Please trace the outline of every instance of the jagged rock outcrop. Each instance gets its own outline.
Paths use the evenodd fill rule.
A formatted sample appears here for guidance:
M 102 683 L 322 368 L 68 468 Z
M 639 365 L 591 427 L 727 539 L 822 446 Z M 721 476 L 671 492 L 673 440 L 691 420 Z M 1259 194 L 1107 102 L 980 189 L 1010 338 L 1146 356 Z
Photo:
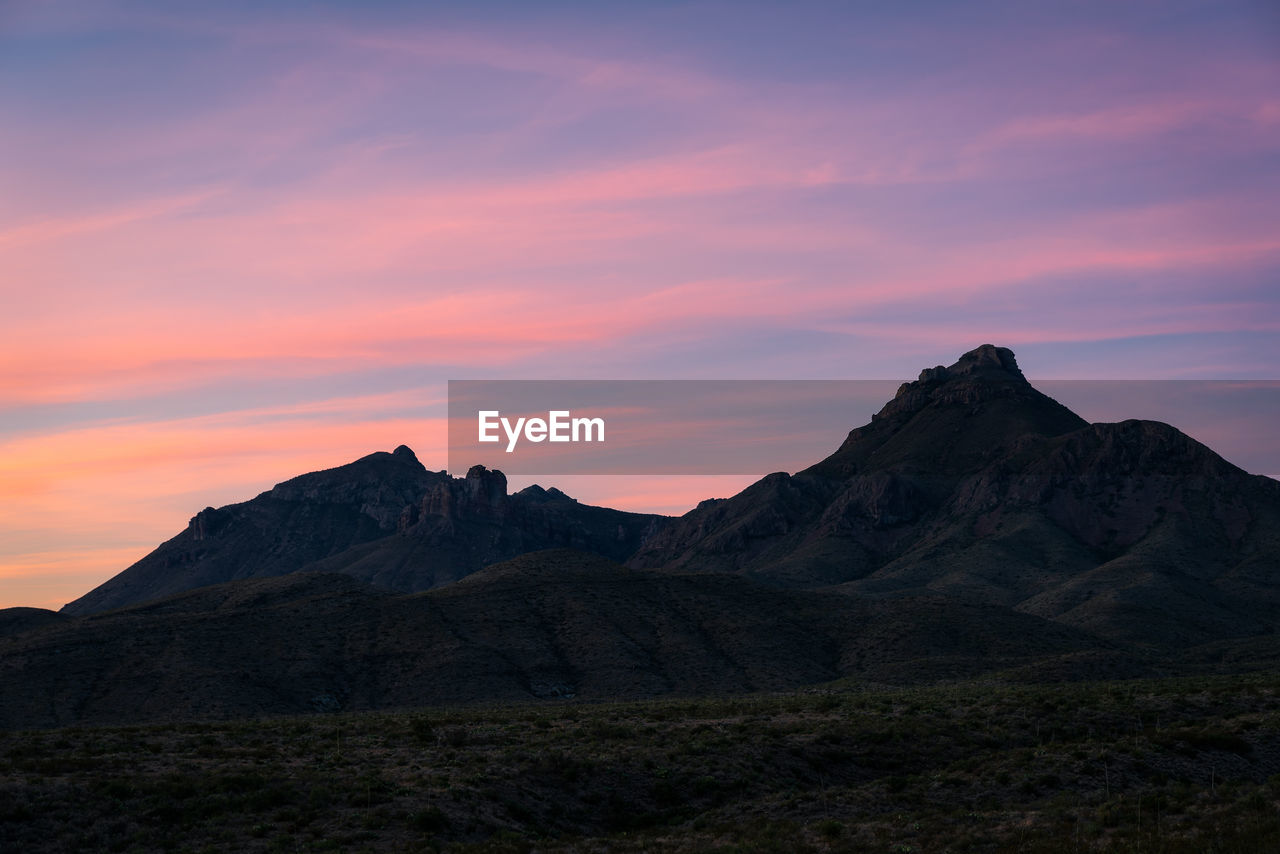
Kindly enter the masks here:
M 423 590 L 457 581 L 487 565 L 528 552 L 554 548 L 571 548 L 619 561 L 625 560 L 668 521 L 665 517 L 630 513 L 582 504 L 557 489 L 534 485 L 508 496 L 505 474 L 474 465 L 464 478 L 436 482 L 416 504 L 401 513 L 396 535 L 361 544 L 310 565 L 309 570 L 346 573 L 387 589 L 406 591 Z

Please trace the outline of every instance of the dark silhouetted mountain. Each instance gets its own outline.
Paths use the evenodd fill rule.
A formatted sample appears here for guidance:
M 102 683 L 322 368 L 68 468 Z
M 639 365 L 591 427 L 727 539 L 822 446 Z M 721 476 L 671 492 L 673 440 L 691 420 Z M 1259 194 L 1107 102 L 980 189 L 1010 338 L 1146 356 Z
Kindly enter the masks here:
M 343 575 L 308 573 L 230 582 L 107 613 L 80 617 L 50 615 L 0 639 L 0 727 L 54 726 L 82 722 L 99 723 L 563 698 L 597 699 L 733 693 L 792 688 L 848 676 L 897 681 L 951 677 L 1092 656 L 1130 673 L 1137 664 L 1079 631 L 1006 609 L 952 602 L 937 596 L 874 599 L 837 593 L 775 589 L 735 576 L 670 574 L 629 569 L 583 551 L 557 550 L 528 554 L 483 570 L 457 583 L 417 595 L 392 594 Z
M 70 618 L 65 615 L 44 609 L 27 607 L 14 607 L 0 610 L 0 638 L 27 632 L 35 629 L 62 622 Z
M 961 601 L 1000 605 L 1049 618 L 1114 640 L 1161 647 L 1182 647 L 1223 639 L 1270 634 L 1280 629 L 1280 482 L 1246 473 L 1167 424 L 1140 421 L 1090 425 L 1028 384 L 1008 349 L 986 345 L 962 356 L 953 366 L 927 369 L 825 460 L 795 475 L 771 474 L 731 499 L 699 506 L 651 538 L 629 562 L 633 567 L 738 573 L 772 584 L 812 588 L 838 585 L 846 591 L 883 596 L 928 590 Z
M 582 505 L 556 490 L 531 487 L 509 496 L 503 474 L 476 466 L 463 479 L 426 471 L 407 447 L 287 481 L 249 502 L 199 513 L 184 532 L 59 614 L 26 608 L 0 612 L 0 725 L 21 726 L 568 697 L 615 698 L 783 689 L 845 677 L 898 683 L 996 672 L 1009 679 L 1068 679 L 1274 666 L 1280 651 L 1280 483 L 1242 471 L 1169 425 L 1143 421 L 1090 425 L 1028 384 L 1010 351 L 986 345 L 903 386 L 868 425 L 854 429 L 832 456 L 801 472 L 771 474 L 730 499 L 704 501 L 678 521 Z
M 476 465 L 462 479 L 426 470 L 407 446 L 399 446 L 393 453 L 378 452 L 341 467 L 295 477 L 247 502 L 200 511 L 184 530 L 123 572 L 61 609 L 68 614 L 98 613 L 213 584 L 313 570 L 342 572 L 400 592 L 421 591 L 462 578 L 486 565 L 537 549 L 573 547 L 623 561 L 666 519 L 580 504 L 557 490 L 532 487 L 507 496 L 505 475 Z

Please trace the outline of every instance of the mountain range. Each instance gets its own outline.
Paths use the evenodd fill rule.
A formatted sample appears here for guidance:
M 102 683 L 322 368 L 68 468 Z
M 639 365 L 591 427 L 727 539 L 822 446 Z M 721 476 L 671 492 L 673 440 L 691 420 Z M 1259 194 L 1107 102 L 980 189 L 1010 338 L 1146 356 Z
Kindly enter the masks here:
M 1276 666 L 1280 653 L 1280 482 L 1246 473 L 1168 424 L 1142 421 L 1090 425 L 1028 383 L 1010 350 L 984 345 L 905 384 L 868 424 L 852 430 L 831 456 L 796 474 L 772 473 L 731 498 L 708 500 L 678 519 L 586 506 L 558 491 L 534 486 L 509 495 L 503 474 L 476 466 L 463 479 L 426 470 L 407 446 L 290 480 L 244 503 L 199 512 L 185 529 L 127 570 L 55 613 L 31 608 L 0 611 L 0 726 L 38 726 L 493 701 L 552 701 L 778 690 L 848 678 L 879 682 L 930 681 L 985 673 L 1011 679 L 1094 678 Z

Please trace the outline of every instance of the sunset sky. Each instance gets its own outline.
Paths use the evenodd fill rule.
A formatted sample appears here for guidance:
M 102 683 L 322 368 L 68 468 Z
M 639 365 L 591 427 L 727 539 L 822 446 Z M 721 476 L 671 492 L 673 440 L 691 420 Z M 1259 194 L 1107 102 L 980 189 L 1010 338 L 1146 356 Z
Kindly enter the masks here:
M 247 499 L 286 477 L 408 443 L 430 469 L 445 467 L 445 381 L 487 378 L 903 378 L 987 342 L 1013 348 L 1028 378 L 1277 379 L 1280 347 L 1280 6 L 1273 2 L 865 3 L 476 3 L 0 2 L 0 604 L 59 608 L 177 533 L 200 508 Z M 735 491 L 750 478 L 687 478 L 561 483 L 581 499 L 632 509 L 683 512 L 699 498 Z

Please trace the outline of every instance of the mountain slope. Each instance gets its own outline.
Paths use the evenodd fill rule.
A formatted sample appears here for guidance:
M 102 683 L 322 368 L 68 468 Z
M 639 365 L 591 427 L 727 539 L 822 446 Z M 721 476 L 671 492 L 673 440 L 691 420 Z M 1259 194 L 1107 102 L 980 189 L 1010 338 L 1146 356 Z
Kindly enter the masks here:
M 100 612 L 207 585 L 242 578 L 274 576 L 296 571 L 309 563 L 355 545 L 394 532 L 401 510 L 446 475 L 427 471 L 408 447 L 401 446 L 392 453 L 378 452 L 341 467 L 298 476 L 248 501 L 219 508 L 206 508 L 191 519 L 187 528 L 133 565 L 62 609 L 68 615 Z
M 954 603 L 936 596 L 875 600 L 835 593 L 780 590 L 730 576 L 665 574 L 629 569 L 583 551 L 557 550 L 528 554 L 484 570 L 458 583 L 421 594 L 399 595 L 370 588 L 349 576 L 311 573 L 229 582 L 106 614 L 36 621 L 0 639 L 0 728 L 290 713 L 314 711 L 565 698 L 601 699 L 733 693 L 791 688 L 847 676 L 904 681 L 971 674 L 1084 654 L 1099 654 L 1133 668 L 1086 634 L 1009 610 Z

